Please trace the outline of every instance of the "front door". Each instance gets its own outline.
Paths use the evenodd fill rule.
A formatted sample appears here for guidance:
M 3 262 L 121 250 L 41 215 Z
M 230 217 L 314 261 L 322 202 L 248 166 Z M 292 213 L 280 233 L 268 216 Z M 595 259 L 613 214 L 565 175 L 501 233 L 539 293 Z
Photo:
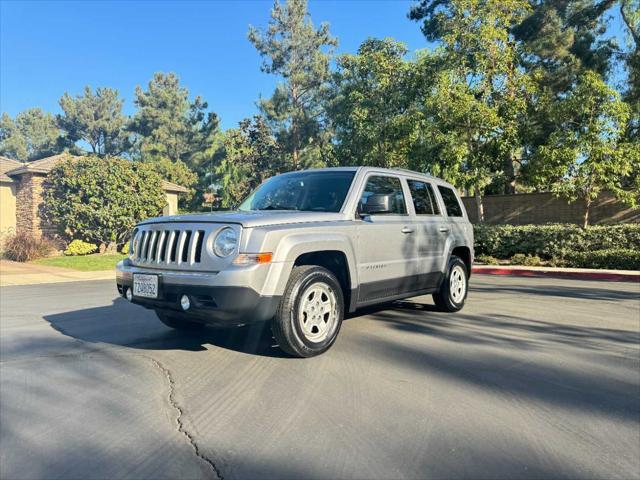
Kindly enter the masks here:
M 358 304 L 362 305 L 376 302 L 418 289 L 417 284 L 418 267 L 417 254 L 417 237 L 412 219 L 407 210 L 405 189 L 400 178 L 396 176 L 377 174 L 368 175 L 360 198 L 361 208 L 361 219 L 358 223 L 358 247 L 357 251 L 359 276 Z M 367 211 L 367 203 L 373 204 L 374 199 L 379 200 L 382 196 L 387 197 L 385 207 L 381 207 L 381 211 Z

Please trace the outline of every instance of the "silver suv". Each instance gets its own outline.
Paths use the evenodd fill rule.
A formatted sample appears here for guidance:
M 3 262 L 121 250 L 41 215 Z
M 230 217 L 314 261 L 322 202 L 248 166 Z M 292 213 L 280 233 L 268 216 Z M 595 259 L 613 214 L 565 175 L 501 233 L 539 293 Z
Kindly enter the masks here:
M 140 223 L 133 231 L 128 258 L 117 265 L 117 286 L 120 294 L 132 302 L 154 310 L 162 322 L 173 328 L 197 328 L 205 324 L 234 325 L 270 321 L 274 337 L 284 351 L 296 356 L 309 357 L 325 352 L 336 340 L 344 314 L 365 306 L 431 293 L 437 307 L 448 312 L 460 311 L 465 302 L 473 258 L 473 231 L 460 198 L 451 185 L 439 179 L 411 171 L 361 167 L 297 171 L 269 178 L 234 211 L 153 218 Z

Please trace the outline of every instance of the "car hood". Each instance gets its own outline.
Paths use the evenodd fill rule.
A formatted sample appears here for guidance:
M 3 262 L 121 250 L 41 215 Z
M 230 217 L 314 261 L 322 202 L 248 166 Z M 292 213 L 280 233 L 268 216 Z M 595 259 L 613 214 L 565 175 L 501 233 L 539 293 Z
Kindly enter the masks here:
M 323 212 L 276 211 L 227 211 L 225 212 L 218 212 L 191 214 L 157 217 L 140 222 L 140 225 L 160 223 L 218 223 L 239 224 L 246 228 L 299 223 L 341 221 L 347 220 L 347 216 L 343 213 Z

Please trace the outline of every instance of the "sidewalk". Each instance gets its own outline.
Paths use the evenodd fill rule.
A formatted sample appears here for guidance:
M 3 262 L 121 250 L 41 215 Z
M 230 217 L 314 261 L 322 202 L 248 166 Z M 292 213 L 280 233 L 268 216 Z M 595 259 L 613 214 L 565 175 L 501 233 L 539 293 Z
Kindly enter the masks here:
M 508 275 L 534 277 L 565 278 L 588 280 L 600 280 L 634 282 L 640 282 L 640 271 L 628 270 L 615 270 L 593 269 L 544 267 L 526 266 L 483 265 L 474 265 L 472 271 L 475 274 Z
M 85 272 L 56 267 L 47 266 L 29 263 L 23 263 L 4 260 L 0 260 L 0 286 L 9 286 L 35 284 L 98 280 L 109 279 L 115 279 L 115 270 Z

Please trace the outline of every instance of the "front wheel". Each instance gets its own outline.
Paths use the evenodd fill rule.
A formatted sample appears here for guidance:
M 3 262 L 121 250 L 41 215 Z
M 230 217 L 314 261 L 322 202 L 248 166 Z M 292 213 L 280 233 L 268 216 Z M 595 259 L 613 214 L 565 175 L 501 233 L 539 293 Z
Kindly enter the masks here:
M 439 291 L 433 295 L 434 302 L 439 310 L 449 312 L 457 312 L 463 308 L 468 292 L 468 274 L 466 265 L 458 256 L 451 256 L 446 274 Z
M 344 311 L 344 301 L 341 287 L 335 276 L 328 270 L 319 266 L 308 265 L 295 267 L 292 272 L 284 295 L 281 301 L 276 314 L 272 321 L 272 332 L 278 344 L 283 351 L 297 357 L 311 357 L 322 353 L 329 349 L 334 342 L 340 329 Z

